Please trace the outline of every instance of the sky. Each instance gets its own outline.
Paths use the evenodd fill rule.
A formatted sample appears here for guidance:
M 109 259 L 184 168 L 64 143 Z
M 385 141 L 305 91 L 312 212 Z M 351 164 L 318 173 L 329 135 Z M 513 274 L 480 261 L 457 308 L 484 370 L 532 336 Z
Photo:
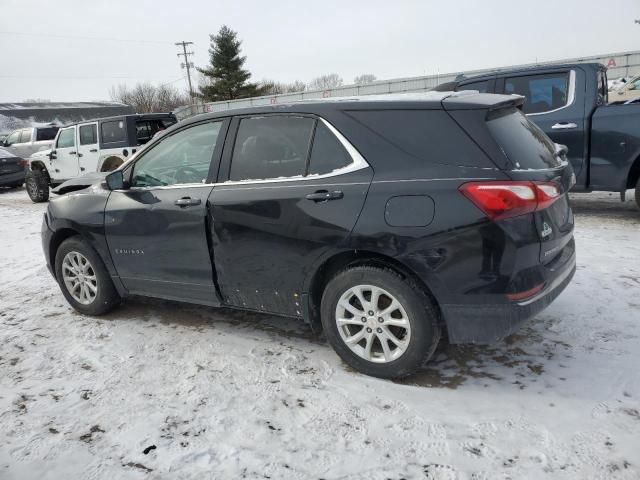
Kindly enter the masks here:
M 510 0 L 457 0 L 453 2 L 418 0 L 353 0 L 308 2 L 245 0 L 239 1 L 205 0 L 116 0 L 104 1 L 58 0 L 54 1 L 0 0 L 0 102 L 16 102 L 37 98 L 55 101 L 85 101 L 108 100 L 110 88 L 115 85 L 149 81 L 157 85 L 167 83 L 186 90 L 185 72 L 180 67 L 176 42 L 184 40 L 194 42 L 192 60 L 198 67 L 208 63 L 209 33 L 216 33 L 224 23 L 237 32 L 247 59 L 245 66 L 252 74 L 252 80 L 308 81 L 321 74 L 336 72 L 349 84 L 358 74 L 373 73 L 379 80 L 511 65 L 640 49 L 640 11 L 640 0 L 587 1 L 583 0 L 538 0 L 526 3 Z

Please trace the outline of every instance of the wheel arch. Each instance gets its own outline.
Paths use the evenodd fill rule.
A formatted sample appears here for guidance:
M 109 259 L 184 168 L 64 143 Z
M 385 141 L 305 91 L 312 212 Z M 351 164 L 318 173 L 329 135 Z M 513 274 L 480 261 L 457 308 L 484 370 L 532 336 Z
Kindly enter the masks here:
M 625 189 L 630 189 L 635 188 L 637 183 L 640 178 L 640 154 L 635 160 L 631 166 L 627 175 Z
M 31 170 L 38 171 L 43 171 L 47 173 L 48 175 L 48 171 L 46 166 L 43 161 L 39 160 L 33 160 L 35 161 L 30 161 L 29 166 Z
M 375 266 L 391 269 L 405 278 L 411 279 L 431 300 L 437 312 L 439 325 L 444 323 L 440 306 L 431 288 L 410 268 L 398 260 L 386 255 L 377 252 L 362 250 L 349 250 L 335 253 L 327 258 L 314 270 L 313 274 L 308 276 L 303 289 L 305 297 L 304 318 L 314 331 L 320 332 L 322 328 L 320 321 L 320 303 L 325 286 L 338 272 L 350 267 L 365 265 Z
M 60 246 L 65 240 L 74 236 L 78 236 L 83 238 L 80 232 L 72 228 L 66 227 L 55 231 L 52 236 L 49 245 L 49 263 L 53 268 L 54 276 L 55 278 L 55 260 L 57 252 Z
M 125 160 L 121 157 L 117 155 L 112 154 L 103 159 L 100 164 L 98 171 L 101 172 L 106 172 L 111 171 L 123 164 Z

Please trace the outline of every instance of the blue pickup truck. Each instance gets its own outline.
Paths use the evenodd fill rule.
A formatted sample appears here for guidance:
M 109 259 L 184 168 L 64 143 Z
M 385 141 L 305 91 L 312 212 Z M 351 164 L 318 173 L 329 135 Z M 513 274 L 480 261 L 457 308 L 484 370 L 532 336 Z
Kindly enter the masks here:
M 565 145 L 577 179 L 573 191 L 602 191 L 619 192 L 624 202 L 626 190 L 635 188 L 635 200 L 640 208 L 640 102 L 608 103 L 608 95 L 606 67 L 596 63 L 574 64 L 549 65 L 509 70 L 502 70 L 486 75 L 463 78 L 435 87 L 439 91 L 450 91 L 475 90 L 488 93 L 517 94 L 527 97 L 522 109 L 554 142 Z

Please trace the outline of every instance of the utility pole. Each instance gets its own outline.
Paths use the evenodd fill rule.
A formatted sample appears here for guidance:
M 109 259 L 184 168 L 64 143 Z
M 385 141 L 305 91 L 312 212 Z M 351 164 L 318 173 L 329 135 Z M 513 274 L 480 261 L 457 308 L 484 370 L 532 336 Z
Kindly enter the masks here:
M 190 69 L 194 66 L 193 62 L 189 62 L 188 56 L 194 54 L 194 52 L 187 52 L 187 45 L 191 45 L 194 43 L 192 42 L 181 41 L 183 42 L 176 42 L 175 45 L 182 47 L 183 53 L 178 53 L 177 56 L 179 57 L 184 56 L 184 63 L 181 63 L 181 67 L 186 68 L 188 81 L 190 101 L 191 104 L 193 104 L 194 97 L 190 73 Z

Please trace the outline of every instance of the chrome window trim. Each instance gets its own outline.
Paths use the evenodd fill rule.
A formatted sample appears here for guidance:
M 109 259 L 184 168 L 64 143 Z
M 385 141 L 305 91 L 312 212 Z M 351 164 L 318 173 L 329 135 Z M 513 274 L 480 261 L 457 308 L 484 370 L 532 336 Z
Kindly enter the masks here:
M 572 106 L 575 100 L 576 76 L 575 70 L 569 70 L 569 81 L 568 96 L 567 103 L 561 107 L 551 110 L 543 112 L 531 113 L 525 115 L 527 116 L 533 116 L 544 115 L 556 112 Z M 533 76 L 531 75 L 521 75 L 524 76 Z M 506 77 L 509 78 L 515 78 L 513 77 Z
M 339 141 L 352 159 L 352 163 L 346 166 L 326 174 L 302 175 L 291 177 L 284 177 L 265 179 L 256 179 L 238 180 L 236 181 L 230 180 L 215 185 L 237 185 L 252 184 L 275 183 L 298 181 L 311 181 L 321 179 L 329 178 L 361 170 L 370 166 L 358 151 L 335 127 L 322 117 L 317 118 L 323 123 Z
M 212 187 L 242 185 L 263 184 L 284 183 L 298 181 L 313 181 L 331 178 L 371 167 L 357 150 L 335 127 L 322 117 L 317 118 L 333 133 L 352 159 L 352 163 L 342 168 L 338 169 L 326 174 L 277 178 L 271 179 L 263 179 L 232 181 L 228 180 L 224 182 L 212 183 L 190 183 L 161 186 L 131 187 L 127 190 L 115 190 L 119 192 L 132 191 L 141 191 L 166 190 L 179 188 Z M 310 186 L 330 186 L 327 184 L 309 185 Z M 344 185 L 344 183 L 335 185 Z

